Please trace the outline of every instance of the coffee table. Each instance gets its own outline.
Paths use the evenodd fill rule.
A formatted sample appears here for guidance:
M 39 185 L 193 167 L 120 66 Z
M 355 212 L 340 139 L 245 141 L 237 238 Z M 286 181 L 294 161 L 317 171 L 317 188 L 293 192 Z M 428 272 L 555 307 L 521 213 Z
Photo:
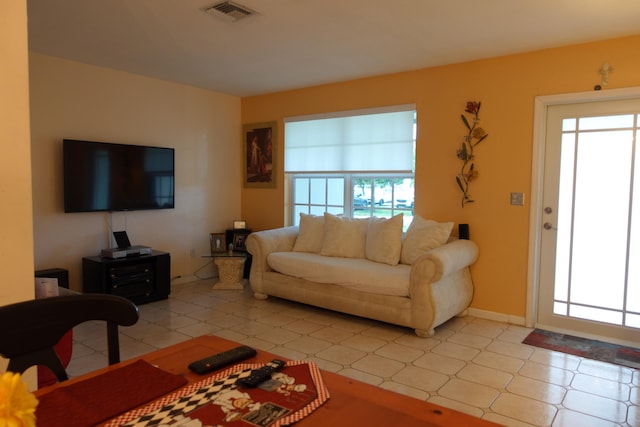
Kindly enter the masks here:
M 358 425 L 371 426 L 401 426 L 405 427 L 418 426 L 463 426 L 467 427 L 496 426 L 497 424 L 443 407 L 386 390 L 346 377 L 330 372 L 322 371 L 322 376 L 331 398 L 316 410 L 298 422 L 295 426 L 354 426 Z M 205 378 L 190 371 L 186 366 L 192 361 L 236 347 L 240 344 L 214 336 L 201 336 L 143 355 L 142 359 L 168 372 L 183 376 L 190 383 L 195 383 Z M 65 387 L 88 379 L 102 373 L 134 363 L 136 360 L 129 360 L 93 372 L 37 391 L 36 395 L 40 400 L 46 399 L 49 392 L 61 387 Z M 280 357 L 258 349 L 258 355 L 241 363 L 264 363 Z

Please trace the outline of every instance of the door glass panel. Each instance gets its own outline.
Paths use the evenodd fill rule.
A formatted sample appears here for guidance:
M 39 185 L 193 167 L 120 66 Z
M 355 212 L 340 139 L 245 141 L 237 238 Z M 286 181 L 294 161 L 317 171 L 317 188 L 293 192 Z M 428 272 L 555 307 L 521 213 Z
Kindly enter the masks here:
M 632 209 L 629 239 L 629 254 L 627 286 L 627 310 L 635 312 L 640 315 L 640 172 L 640 151 L 636 145 L 635 152 L 635 170 L 633 184 L 633 198 L 634 204 Z M 636 121 L 636 127 L 640 124 Z M 636 133 L 636 143 L 638 135 Z M 637 118 L 640 119 L 640 114 Z
M 612 116 L 603 116 L 580 118 L 579 123 L 579 127 L 581 131 L 592 130 L 599 130 L 623 128 L 628 128 L 633 126 L 634 115 L 616 115 Z
M 574 133 L 562 134 L 561 157 L 562 161 L 560 169 L 557 229 L 561 231 L 557 235 L 556 249 L 555 280 L 554 296 L 556 300 L 567 301 L 569 297 L 569 274 L 571 243 L 571 232 L 573 212 L 574 159 L 575 155 L 575 140 L 576 138 Z M 563 306 L 559 311 L 553 310 L 557 314 L 566 314 L 566 307 Z M 576 123 L 576 119 L 570 119 L 563 122 Z
M 629 196 L 631 157 L 631 135 L 629 131 L 606 131 L 602 132 L 581 133 L 578 142 L 578 153 L 576 162 L 575 207 L 571 268 L 571 300 L 575 303 L 609 308 L 622 309 L 625 278 L 627 229 L 629 208 Z M 603 284 L 606 284 L 607 292 L 601 292 Z

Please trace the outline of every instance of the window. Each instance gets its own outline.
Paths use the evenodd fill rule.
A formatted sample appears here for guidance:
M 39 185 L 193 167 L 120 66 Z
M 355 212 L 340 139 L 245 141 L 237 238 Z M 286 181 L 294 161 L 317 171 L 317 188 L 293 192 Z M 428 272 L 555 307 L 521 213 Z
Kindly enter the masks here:
M 290 186 L 289 210 L 292 224 L 298 225 L 300 213 L 321 215 L 326 212 L 354 217 L 390 217 L 403 211 L 406 225 L 410 223 L 413 215 L 414 197 L 415 105 L 405 105 L 380 109 L 362 110 L 330 115 L 298 117 L 285 119 L 285 174 Z

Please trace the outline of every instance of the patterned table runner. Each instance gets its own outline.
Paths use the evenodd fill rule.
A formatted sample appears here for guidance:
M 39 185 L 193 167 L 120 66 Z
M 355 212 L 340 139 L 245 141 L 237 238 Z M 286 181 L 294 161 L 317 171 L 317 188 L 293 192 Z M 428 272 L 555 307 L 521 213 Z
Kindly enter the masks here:
M 250 371 L 264 365 L 260 364 L 240 364 L 187 386 L 144 407 L 124 414 L 110 421 L 106 426 L 111 427 L 119 426 L 140 427 L 168 425 L 175 426 L 264 426 L 274 427 L 288 425 L 300 420 L 322 405 L 330 397 L 316 363 L 300 361 L 291 361 L 281 370 L 273 374 L 271 379 L 262 384 L 258 388 L 248 389 L 236 386 L 236 380 L 249 375 Z

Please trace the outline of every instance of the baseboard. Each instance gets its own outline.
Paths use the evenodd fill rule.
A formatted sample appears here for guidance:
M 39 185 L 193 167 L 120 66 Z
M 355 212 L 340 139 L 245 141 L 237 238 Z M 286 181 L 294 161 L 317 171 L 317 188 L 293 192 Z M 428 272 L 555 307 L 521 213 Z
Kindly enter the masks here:
M 195 281 L 211 279 L 217 277 L 217 274 L 209 273 L 211 274 L 199 275 L 198 276 L 192 275 L 178 276 L 171 279 L 171 285 L 178 285 L 195 282 Z
M 478 309 L 472 307 L 468 309 L 468 315 L 479 318 L 501 322 L 515 325 L 520 326 L 525 326 L 525 317 L 517 316 L 501 313 Z

